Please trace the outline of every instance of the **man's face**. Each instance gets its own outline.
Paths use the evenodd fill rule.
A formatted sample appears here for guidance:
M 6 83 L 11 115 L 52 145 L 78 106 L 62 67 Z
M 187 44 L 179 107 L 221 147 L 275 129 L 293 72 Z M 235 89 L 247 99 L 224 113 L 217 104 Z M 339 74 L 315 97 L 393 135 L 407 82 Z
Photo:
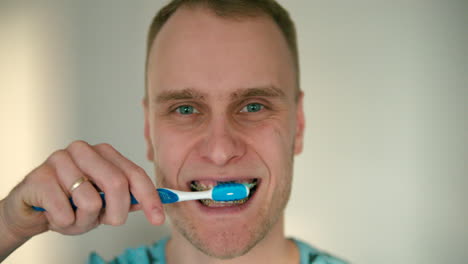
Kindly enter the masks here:
M 148 68 L 148 102 L 145 106 L 146 125 L 145 132 L 148 148 L 148 158 L 155 163 L 158 186 L 187 191 L 229 181 L 246 182 L 257 182 L 250 198 L 242 204 L 203 203 L 199 201 L 192 201 L 166 205 L 166 211 L 178 232 L 204 253 L 221 258 L 228 258 L 245 254 L 258 242 L 268 235 L 271 228 L 282 233 L 282 228 L 275 228 L 282 215 L 290 193 L 292 175 L 293 155 L 301 151 L 304 120 L 302 110 L 302 96 L 296 101 L 294 64 L 285 40 L 274 22 L 265 17 L 236 20 L 217 17 L 210 11 L 200 8 L 195 9 L 181 8 L 173 15 L 158 34 L 152 48 Z

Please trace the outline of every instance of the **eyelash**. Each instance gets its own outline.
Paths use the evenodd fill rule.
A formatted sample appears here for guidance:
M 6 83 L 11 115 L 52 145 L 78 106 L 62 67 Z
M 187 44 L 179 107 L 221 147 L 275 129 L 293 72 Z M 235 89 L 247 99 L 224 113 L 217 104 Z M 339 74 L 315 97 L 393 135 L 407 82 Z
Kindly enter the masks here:
M 238 105 L 241 105 L 240 109 L 236 112 L 241 113 L 247 113 L 245 112 L 240 112 L 249 105 L 254 104 L 258 104 L 262 107 L 259 111 L 253 112 L 246 112 L 249 113 L 254 113 L 261 112 L 265 110 L 271 110 L 267 103 L 261 102 L 263 100 L 246 100 L 242 102 Z M 198 104 L 190 103 L 182 103 L 171 107 L 169 113 L 177 114 L 180 115 L 184 115 L 176 112 L 180 109 L 180 107 L 188 106 L 193 108 L 197 113 L 192 113 L 195 114 L 200 114 L 201 111 L 198 109 L 202 108 L 196 105 Z
M 187 114 L 183 114 L 181 109 L 183 107 L 191 107 L 193 112 L 189 114 L 196 114 L 201 113 L 197 110 L 198 109 L 190 105 L 181 105 L 177 107 L 176 107 L 174 111 L 181 115 L 189 115 Z
M 182 103 L 170 107 L 168 113 L 171 114 L 177 114 L 182 115 L 179 113 L 177 113 L 178 109 L 185 106 L 189 107 L 193 107 L 197 112 L 201 112 L 198 109 L 200 108 L 193 103 Z
M 238 105 L 241 105 L 241 107 L 239 111 L 237 112 L 239 112 L 243 109 L 249 105 L 253 104 L 257 104 L 261 105 L 261 109 L 258 111 L 256 112 L 262 112 L 266 110 L 271 110 L 271 108 L 270 104 L 269 104 L 263 100 L 259 99 L 251 100 L 253 99 L 250 99 L 243 101 Z
M 239 111 L 242 113 L 248 112 L 246 113 L 259 112 L 266 108 L 265 107 L 263 104 L 259 103 L 249 103 L 242 107 L 243 108 Z M 254 105 L 258 105 L 260 107 L 259 109 L 255 111 L 249 112 L 249 108 L 247 107 L 252 106 Z M 246 111 L 243 110 L 246 109 Z

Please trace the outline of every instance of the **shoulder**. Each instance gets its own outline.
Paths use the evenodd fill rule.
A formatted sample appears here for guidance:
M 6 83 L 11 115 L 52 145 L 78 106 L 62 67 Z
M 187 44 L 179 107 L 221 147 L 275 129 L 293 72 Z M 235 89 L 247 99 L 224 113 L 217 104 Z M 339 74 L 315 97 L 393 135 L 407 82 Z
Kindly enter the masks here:
M 346 264 L 349 262 L 344 261 L 325 252 L 319 250 L 313 247 L 307 243 L 303 241 L 293 238 L 292 241 L 294 241 L 298 248 L 300 253 L 300 264 Z
M 134 263 L 149 264 L 165 264 L 165 248 L 168 238 L 165 238 L 150 246 L 143 246 L 135 248 L 129 248 L 124 251 L 124 253 L 115 258 L 111 261 L 107 262 L 100 256 L 95 252 L 91 253 L 88 259 L 88 264 L 130 264 Z

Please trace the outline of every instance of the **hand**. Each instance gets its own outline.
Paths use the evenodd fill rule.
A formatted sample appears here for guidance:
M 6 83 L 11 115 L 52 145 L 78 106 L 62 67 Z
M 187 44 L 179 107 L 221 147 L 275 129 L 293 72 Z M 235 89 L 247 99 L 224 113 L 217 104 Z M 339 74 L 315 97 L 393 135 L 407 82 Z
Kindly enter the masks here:
M 153 184 L 144 170 L 123 156 L 109 144 L 101 144 L 92 146 L 83 141 L 75 141 L 65 149 L 54 152 L 44 163 L 27 175 L 21 183 L 16 186 L 4 200 L 0 201 L 0 229 L 5 227 L 11 236 L 23 240 L 48 230 L 56 231 L 63 234 L 74 235 L 86 232 L 101 224 L 117 226 L 125 223 L 129 212 L 142 209 L 150 223 L 160 226 L 164 221 L 164 215 L 161 202 Z M 70 188 L 76 180 L 84 176 L 90 181 L 85 181 L 77 188 L 70 192 Z M 106 192 L 106 208 L 102 209 L 102 201 L 96 188 Z M 130 205 L 130 191 L 140 203 L 136 205 Z M 44 208 L 47 212 L 38 212 L 31 209 L 32 205 Z M 72 197 L 78 209 L 74 211 L 69 202 L 69 197 Z

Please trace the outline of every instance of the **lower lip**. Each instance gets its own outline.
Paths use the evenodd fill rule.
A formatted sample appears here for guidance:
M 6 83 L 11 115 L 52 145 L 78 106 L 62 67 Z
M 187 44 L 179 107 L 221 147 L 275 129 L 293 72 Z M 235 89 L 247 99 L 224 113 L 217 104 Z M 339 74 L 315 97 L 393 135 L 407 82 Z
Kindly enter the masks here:
M 200 201 L 193 201 L 191 202 L 196 203 L 196 205 L 199 209 L 201 211 L 207 214 L 213 215 L 218 214 L 234 214 L 239 213 L 247 209 L 254 199 L 256 195 L 259 190 L 259 187 L 260 183 L 257 184 L 256 190 L 246 202 L 240 205 L 225 206 L 219 207 L 211 207 L 203 205 Z

